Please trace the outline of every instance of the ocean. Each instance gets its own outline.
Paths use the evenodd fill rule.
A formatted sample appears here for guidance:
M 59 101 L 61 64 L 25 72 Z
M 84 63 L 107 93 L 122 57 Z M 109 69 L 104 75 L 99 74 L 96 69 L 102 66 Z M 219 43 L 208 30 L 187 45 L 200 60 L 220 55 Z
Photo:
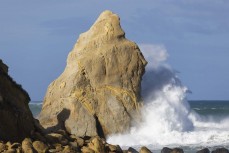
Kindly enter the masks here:
M 154 112 L 158 115 L 147 113 L 148 117 L 141 126 L 136 127 L 132 129 L 131 134 L 119 135 L 112 136 L 108 138 L 108 142 L 121 145 L 125 149 L 131 146 L 137 149 L 144 145 L 151 149 L 155 153 L 159 153 L 163 147 L 181 147 L 185 152 L 189 153 L 193 153 L 202 148 L 207 147 L 211 150 L 218 147 L 222 147 L 229 148 L 229 101 L 211 100 L 207 100 L 203 101 L 189 101 L 185 104 L 185 108 L 189 108 L 188 113 L 181 112 L 184 108 L 183 104 L 180 104 L 181 107 L 176 107 L 181 110 L 174 110 L 178 112 L 168 112 L 159 114 L 158 111 Z M 29 105 L 34 117 L 37 117 L 41 110 L 42 104 L 41 102 L 31 102 Z M 159 109 L 163 104 L 158 107 L 155 101 L 154 109 Z M 192 114 L 189 121 L 186 117 Z M 177 113 L 182 116 L 173 115 Z M 188 115 L 185 117 L 181 115 Z M 162 108 L 165 110 L 168 108 Z M 152 112 L 155 110 L 149 110 Z

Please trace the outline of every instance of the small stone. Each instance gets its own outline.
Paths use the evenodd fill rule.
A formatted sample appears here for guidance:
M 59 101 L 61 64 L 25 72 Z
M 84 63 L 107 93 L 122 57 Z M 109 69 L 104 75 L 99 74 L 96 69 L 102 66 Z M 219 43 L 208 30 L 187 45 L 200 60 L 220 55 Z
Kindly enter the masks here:
M 22 153 L 22 148 L 20 147 L 16 149 L 16 153 Z
M 78 148 L 78 143 L 76 142 L 69 142 L 69 145 L 75 150 L 79 149 Z
M 59 152 L 55 150 L 57 149 L 49 149 L 49 151 L 48 149 L 49 153 L 54 153 Z
M 184 149 L 178 148 L 173 148 L 173 149 L 166 147 L 164 147 L 161 151 L 161 153 L 184 153 L 183 150 Z
M 205 149 L 202 149 L 196 152 L 197 153 L 210 153 L 209 149 L 207 148 L 203 148 Z
M 81 149 L 82 153 L 95 153 L 95 151 L 87 147 L 83 146 Z
M 45 136 L 47 140 L 48 141 L 52 143 L 58 143 L 64 138 L 63 135 L 56 133 L 52 133 L 45 135 Z
M 59 130 L 54 133 L 61 134 L 63 136 L 67 136 L 68 135 L 66 131 L 64 130 Z
M 122 153 L 122 150 L 119 145 L 115 145 L 107 144 L 107 146 L 109 150 L 109 151 L 118 153 Z
M 217 149 L 212 151 L 212 153 L 229 153 L 228 149 L 224 148 L 217 148 Z
M 15 149 L 21 146 L 21 144 L 19 143 L 13 143 L 10 147 L 11 149 Z
M 96 152 L 94 153 L 105 153 L 105 145 L 104 145 L 102 140 L 98 137 L 94 137 L 91 141 L 92 142 L 88 143 L 88 147 L 93 150 Z
M 10 148 L 12 144 L 9 140 L 6 144 L 8 148 Z
M 64 146 L 68 144 L 68 140 L 64 138 L 61 140 L 60 139 L 60 143 Z
M 5 143 L 0 143 L 0 152 L 2 152 L 7 149 L 7 145 L 3 144 Z
M 84 139 L 83 139 L 79 137 L 75 139 L 77 140 L 76 141 L 81 148 L 83 146 L 85 142 Z
M 143 148 L 142 146 L 139 152 L 140 153 L 152 153 L 147 147 L 143 146 Z
M 79 138 L 75 135 L 70 135 L 70 138 L 75 139 Z
M 10 149 L 4 152 L 5 153 L 16 153 L 16 150 L 14 149 Z
M 131 147 L 128 148 L 128 153 L 138 153 L 138 151 Z
M 55 149 L 58 153 L 58 151 L 62 151 L 63 149 L 62 145 L 60 144 L 55 144 Z
M 184 149 L 179 148 L 175 148 L 171 150 L 173 151 L 170 153 L 184 153 L 183 150 Z
M 48 149 L 47 145 L 40 141 L 34 141 L 33 144 L 34 149 L 39 153 L 45 153 L 49 150 Z
M 161 153 L 171 153 L 172 151 L 173 150 L 167 147 L 164 147 L 161 151 Z
M 65 146 L 63 152 L 66 153 L 74 153 L 75 151 L 69 146 Z
M 25 138 L 22 142 L 22 151 L 25 153 L 33 153 L 34 152 L 33 149 L 32 142 L 30 138 Z

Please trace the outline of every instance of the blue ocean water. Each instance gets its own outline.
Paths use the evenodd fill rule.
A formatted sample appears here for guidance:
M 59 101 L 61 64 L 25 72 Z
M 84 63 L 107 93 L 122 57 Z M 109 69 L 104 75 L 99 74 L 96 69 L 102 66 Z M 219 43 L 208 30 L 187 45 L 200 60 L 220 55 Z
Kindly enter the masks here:
M 198 113 L 198 114 L 207 116 L 211 115 L 209 116 L 222 117 L 229 116 L 229 101 L 211 100 L 203 100 L 201 101 L 189 101 L 189 103 L 192 109 Z
M 34 117 L 35 117 L 36 119 L 39 114 L 42 108 L 42 102 L 38 101 L 34 102 L 30 102 L 29 104 L 29 107 Z
M 197 100 L 193 101 L 188 101 L 190 105 L 191 109 L 198 113 L 198 114 L 206 116 L 210 116 L 218 118 L 219 117 L 225 117 L 229 116 L 229 101 L 217 100 Z M 29 106 L 35 118 L 40 113 L 42 106 L 42 102 L 30 102 Z

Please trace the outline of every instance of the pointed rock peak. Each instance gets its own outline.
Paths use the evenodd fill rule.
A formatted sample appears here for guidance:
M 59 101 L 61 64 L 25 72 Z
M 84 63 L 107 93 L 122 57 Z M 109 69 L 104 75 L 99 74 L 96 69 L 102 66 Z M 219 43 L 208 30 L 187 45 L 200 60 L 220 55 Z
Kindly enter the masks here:
M 105 10 L 105 11 L 101 13 L 96 22 L 103 20 L 109 19 L 113 17 L 114 18 L 118 19 L 119 21 L 119 18 L 117 14 L 115 14 L 112 12 L 108 10 Z
M 125 34 L 120 25 L 120 19 L 118 15 L 111 12 L 111 11 L 105 10 L 107 11 L 102 12 L 98 18 L 92 26 L 88 31 L 80 35 L 79 39 L 78 39 L 77 43 L 83 43 L 83 44 L 91 42 L 104 42 L 113 40 L 117 38 L 124 38 Z

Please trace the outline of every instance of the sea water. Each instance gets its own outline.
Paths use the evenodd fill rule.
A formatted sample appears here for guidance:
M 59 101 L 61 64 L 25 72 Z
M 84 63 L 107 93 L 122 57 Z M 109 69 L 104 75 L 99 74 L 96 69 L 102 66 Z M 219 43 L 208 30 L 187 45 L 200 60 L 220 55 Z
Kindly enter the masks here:
M 190 108 L 191 112 L 194 113 L 200 117 L 202 121 L 196 122 L 196 127 L 185 131 L 185 129 L 181 129 L 178 124 L 173 126 L 172 119 L 168 126 L 171 126 L 169 131 L 162 131 L 166 129 L 159 130 L 158 128 L 164 128 L 157 122 L 153 122 L 151 123 L 154 128 L 144 129 L 144 127 L 140 127 L 147 131 L 137 134 L 127 135 L 122 137 L 114 136 L 113 138 L 109 138 L 109 142 L 121 145 L 122 147 L 126 149 L 130 146 L 139 149 L 143 145 L 148 147 L 156 153 L 161 151 L 162 147 L 179 147 L 183 148 L 185 152 L 189 152 L 191 153 L 203 148 L 207 147 L 212 150 L 217 147 L 224 147 L 229 148 L 229 101 L 211 100 L 207 100 L 203 101 L 188 101 Z M 42 104 L 41 102 L 31 102 L 29 105 L 34 117 L 38 117 L 37 116 L 41 110 Z M 161 116 L 161 122 L 167 122 L 165 118 L 162 118 L 166 116 Z M 167 115 L 168 120 L 173 116 Z M 172 130 L 173 127 L 177 130 Z M 158 130 L 161 133 L 157 133 Z M 132 131 L 133 134 L 133 128 Z

